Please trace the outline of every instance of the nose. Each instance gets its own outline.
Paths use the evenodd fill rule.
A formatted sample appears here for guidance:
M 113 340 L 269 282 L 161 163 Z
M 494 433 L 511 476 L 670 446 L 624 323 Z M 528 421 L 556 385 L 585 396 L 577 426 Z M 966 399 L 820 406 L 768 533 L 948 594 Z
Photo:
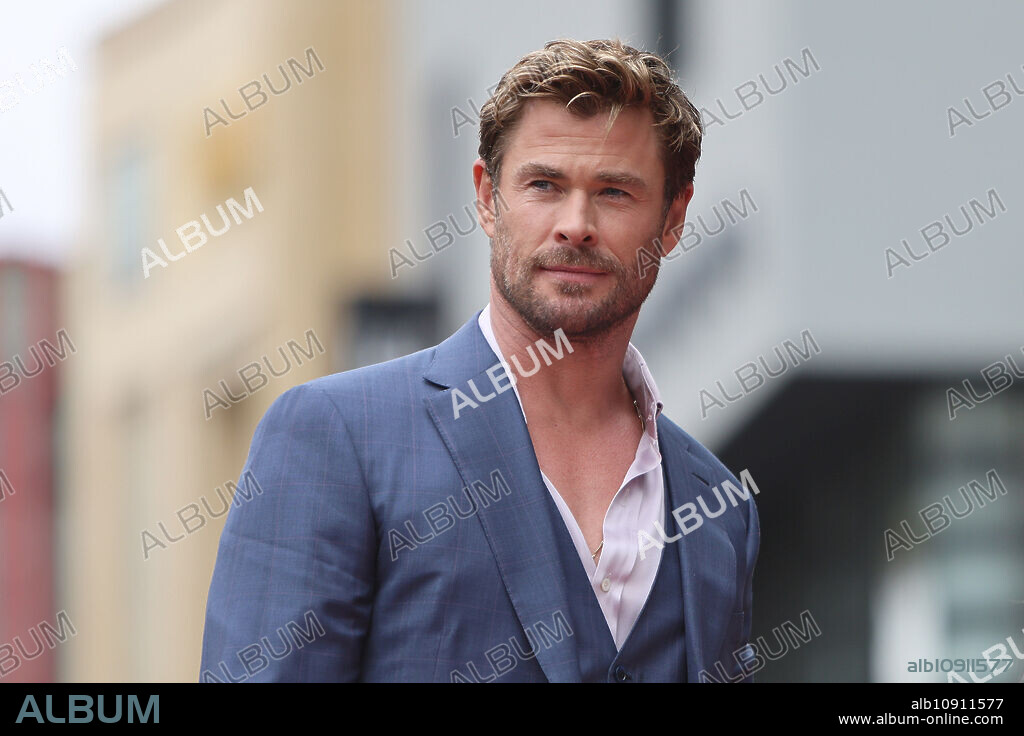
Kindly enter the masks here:
M 574 246 L 591 246 L 597 244 L 596 228 L 593 219 L 592 207 L 586 192 L 578 191 L 573 191 L 563 201 L 559 209 L 555 235 L 558 243 Z

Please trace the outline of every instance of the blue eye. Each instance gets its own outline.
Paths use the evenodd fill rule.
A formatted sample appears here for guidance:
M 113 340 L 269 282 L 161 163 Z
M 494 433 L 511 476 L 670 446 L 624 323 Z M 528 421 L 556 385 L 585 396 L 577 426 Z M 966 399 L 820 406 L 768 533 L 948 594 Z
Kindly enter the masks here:
M 532 182 L 531 181 L 530 186 L 535 186 L 533 185 L 541 184 L 550 185 L 551 183 L 550 181 L 542 180 L 536 180 Z M 542 191 L 549 191 L 546 189 L 542 189 Z
M 614 188 L 609 187 L 602 191 L 609 192 L 617 192 L 618 194 L 619 195 L 628 196 L 628 193 L 620 189 Z

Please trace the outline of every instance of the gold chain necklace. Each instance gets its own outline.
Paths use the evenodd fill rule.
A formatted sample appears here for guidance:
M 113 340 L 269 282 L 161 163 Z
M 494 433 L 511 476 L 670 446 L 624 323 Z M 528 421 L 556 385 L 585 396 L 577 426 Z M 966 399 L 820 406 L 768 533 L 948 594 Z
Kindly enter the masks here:
M 636 399 L 633 399 L 633 404 L 640 422 L 642 434 L 646 429 L 643 418 L 640 412 Z M 604 541 L 603 537 L 597 549 L 592 554 L 592 560 L 596 561 L 596 557 L 603 547 Z M 629 391 L 628 385 L 623 377 L 623 383 Z M 632 392 L 630 392 L 631 396 Z

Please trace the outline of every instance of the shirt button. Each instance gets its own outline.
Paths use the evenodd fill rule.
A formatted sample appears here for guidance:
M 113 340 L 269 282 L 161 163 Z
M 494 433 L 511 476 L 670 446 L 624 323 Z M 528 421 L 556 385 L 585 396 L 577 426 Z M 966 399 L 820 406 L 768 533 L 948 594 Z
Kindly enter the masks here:
M 601 587 L 602 591 L 607 592 L 610 590 L 611 584 L 610 578 L 606 577 L 601 581 Z

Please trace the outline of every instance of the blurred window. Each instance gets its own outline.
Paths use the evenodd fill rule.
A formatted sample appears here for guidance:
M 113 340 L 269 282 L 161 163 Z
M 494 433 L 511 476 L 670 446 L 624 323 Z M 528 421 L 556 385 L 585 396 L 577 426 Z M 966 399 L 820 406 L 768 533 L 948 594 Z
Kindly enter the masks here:
M 378 363 L 415 352 L 436 343 L 438 334 L 439 306 L 437 298 L 367 298 L 356 300 L 351 306 L 352 324 L 352 337 L 347 368 L 355 368 Z
M 135 283 L 143 278 L 141 249 L 148 246 L 159 258 L 165 258 L 157 243 L 157 238 L 147 231 L 151 218 L 149 206 L 152 196 L 148 157 L 137 144 L 129 144 L 119 149 L 114 155 L 110 169 L 109 192 L 110 216 L 106 222 L 112 231 L 111 244 L 113 250 L 110 260 L 114 277 L 123 284 Z
M 25 297 L 24 292 L 24 274 L 20 268 L 13 266 L 0 270 L 0 360 L 10 361 L 15 354 L 24 355 L 27 349 L 25 333 L 24 306 Z

